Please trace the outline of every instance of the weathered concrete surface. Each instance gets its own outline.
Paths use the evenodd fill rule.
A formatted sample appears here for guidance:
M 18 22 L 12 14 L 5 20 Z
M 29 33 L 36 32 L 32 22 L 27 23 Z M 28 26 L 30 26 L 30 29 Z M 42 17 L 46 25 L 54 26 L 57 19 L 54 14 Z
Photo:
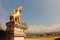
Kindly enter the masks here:
M 14 37 L 14 40 L 24 40 L 24 37 Z
M 14 30 L 14 36 L 18 36 L 23 37 L 24 35 L 23 29 L 20 29 L 15 27 Z

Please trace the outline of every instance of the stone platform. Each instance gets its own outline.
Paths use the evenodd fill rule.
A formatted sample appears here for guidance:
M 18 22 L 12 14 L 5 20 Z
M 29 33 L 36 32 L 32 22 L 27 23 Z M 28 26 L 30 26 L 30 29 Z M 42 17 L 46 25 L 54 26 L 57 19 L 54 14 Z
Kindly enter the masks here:
M 7 40 L 9 39 L 10 40 L 10 39 L 13 40 L 11 39 L 16 40 L 24 40 L 24 38 L 25 34 L 23 30 L 24 26 L 17 22 L 7 22 L 6 24 L 7 28 L 6 29 L 6 33 L 7 37 L 5 38 L 9 38 Z

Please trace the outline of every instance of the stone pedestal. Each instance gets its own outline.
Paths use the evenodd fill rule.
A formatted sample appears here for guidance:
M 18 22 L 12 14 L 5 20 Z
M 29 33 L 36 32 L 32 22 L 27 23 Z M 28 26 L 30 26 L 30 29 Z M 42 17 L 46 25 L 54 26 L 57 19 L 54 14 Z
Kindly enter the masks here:
M 23 31 L 24 26 L 17 22 L 7 22 L 6 25 L 7 26 L 6 31 L 6 39 L 9 40 L 24 40 L 25 33 Z

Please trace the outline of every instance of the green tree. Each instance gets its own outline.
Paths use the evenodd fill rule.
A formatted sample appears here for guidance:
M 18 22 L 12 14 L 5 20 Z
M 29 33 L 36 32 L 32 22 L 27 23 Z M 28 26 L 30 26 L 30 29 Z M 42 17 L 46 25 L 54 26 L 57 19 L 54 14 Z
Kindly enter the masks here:
M 0 24 L 0 30 L 3 30 L 2 26 Z
M 26 23 L 23 23 L 21 24 L 25 26 L 25 29 L 24 30 L 28 29 L 28 27 Z

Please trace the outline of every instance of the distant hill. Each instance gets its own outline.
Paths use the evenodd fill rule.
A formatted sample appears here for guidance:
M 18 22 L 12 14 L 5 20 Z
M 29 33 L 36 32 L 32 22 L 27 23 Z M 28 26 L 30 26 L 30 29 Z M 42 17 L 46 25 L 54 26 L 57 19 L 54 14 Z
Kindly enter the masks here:
M 41 25 L 34 25 L 28 26 L 28 29 L 24 31 L 27 33 L 44 33 L 55 32 L 59 32 L 60 30 L 60 24 L 56 24 L 58 25 L 49 26 Z

